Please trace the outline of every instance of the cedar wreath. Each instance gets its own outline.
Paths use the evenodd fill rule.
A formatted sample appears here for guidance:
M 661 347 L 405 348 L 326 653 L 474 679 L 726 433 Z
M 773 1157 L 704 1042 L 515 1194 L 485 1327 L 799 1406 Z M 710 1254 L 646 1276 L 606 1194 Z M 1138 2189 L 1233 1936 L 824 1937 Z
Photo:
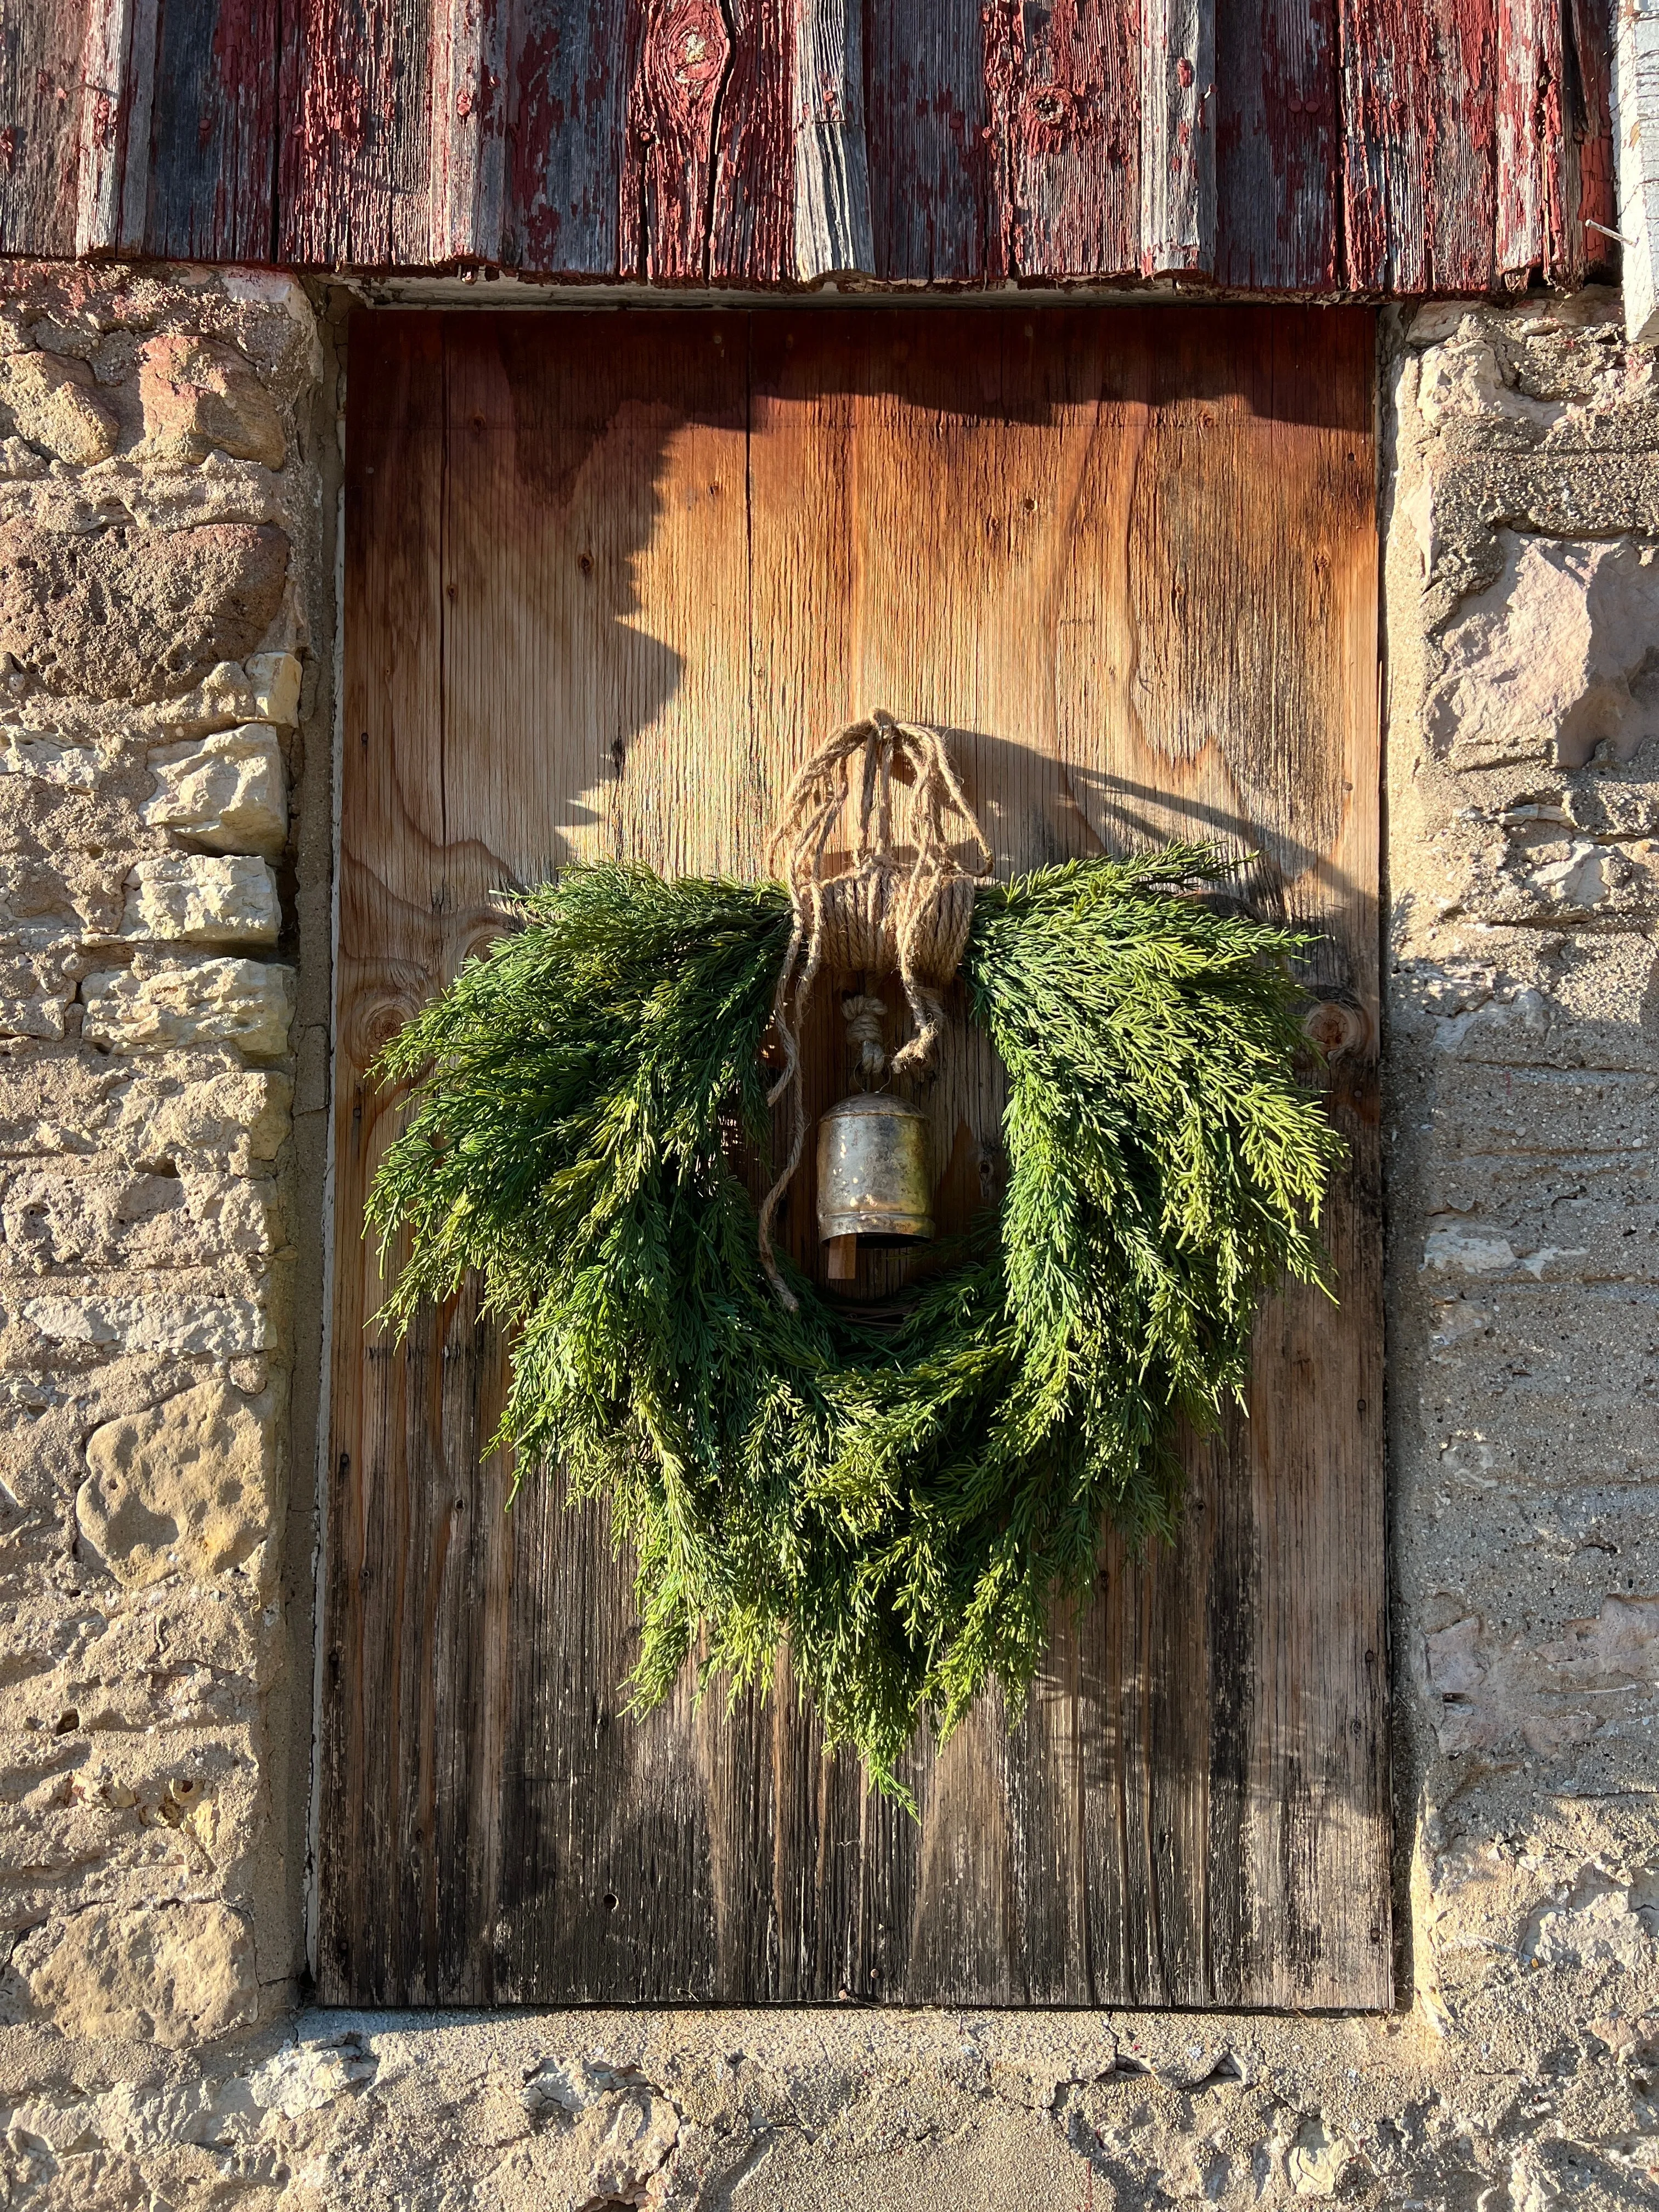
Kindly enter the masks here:
M 769 1681 L 781 1640 L 832 1742 L 851 1741 L 878 1786 L 904 1800 L 896 1765 L 925 1710 L 947 1734 L 993 1674 L 1016 1699 L 1042 1655 L 1050 1595 L 1087 1588 L 1108 1522 L 1134 1542 L 1174 1531 L 1182 1500 L 1176 1425 L 1210 1430 L 1243 1382 L 1257 1304 L 1283 1276 L 1321 1283 L 1320 1200 L 1343 1149 L 1318 1100 L 1297 1082 L 1302 999 L 1289 969 L 1306 939 L 1178 894 L 1228 872 L 1212 848 L 1177 845 L 1136 859 L 1076 862 L 979 889 L 962 971 L 969 1011 L 1007 1069 L 1006 1195 L 887 1328 L 847 1314 L 791 1268 L 799 1310 L 786 1312 L 763 1273 L 753 1203 L 730 1158 L 733 1130 L 763 1150 L 769 1137 L 763 1048 L 793 915 L 781 885 L 659 877 L 639 866 L 576 867 L 521 901 L 522 927 L 473 961 L 383 1054 L 382 1079 L 412 1086 L 407 1121 L 374 1177 L 368 1222 L 409 1242 L 384 1317 L 398 1328 L 475 1267 L 513 1347 L 512 1385 L 495 1443 L 514 1452 L 517 1474 L 561 1463 L 573 1498 L 607 1498 L 614 1541 L 632 1547 L 642 1639 L 630 1686 L 639 1710 L 662 1699 L 691 1654 L 732 1689 Z

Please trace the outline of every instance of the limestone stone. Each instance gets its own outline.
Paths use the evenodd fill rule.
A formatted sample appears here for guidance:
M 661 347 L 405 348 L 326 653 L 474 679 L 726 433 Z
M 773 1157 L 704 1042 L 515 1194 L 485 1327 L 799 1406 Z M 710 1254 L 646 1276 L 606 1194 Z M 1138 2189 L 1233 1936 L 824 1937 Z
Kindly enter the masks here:
M 1447 665 L 1431 697 L 1427 723 L 1434 742 L 1455 767 L 1510 762 L 1579 767 L 1606 743 L 1616 758 L 1627 759 L 1659 732 L 1659 646 L 1653 642 L 1659 617 L 1659 552 L 1628 538 L 1598 544 L 1558 543 L 1504 532 L 1504 574 L 1487 590 L 1469 599 L 1443 639 Z
M 139 386 L 147 445 L 160 455 L 198 464 L 214 450 L 279 469 L 284 458 L 284 439 L 277 412 L 250 362 L 235 349 L 185 331 L 159 334 L 144 346 L 140 357 Z
M 112 527 L 88 536 L 58 536 L 20 518 L 0 526 L 0 646 L 34 682 L 49 690 L 149 702 L 185 691 L 220 662 L 240 660 L 260 646 L 281 603 L 290 550 L 285 534 L 275 526 L 225 524 L 168 532 Z
M 154 939 L 210 946 L 245 944 L 267 945 L 275 944 L 280 927 L 280 908 L 275 875 L 268 862 L 257 857 L 173 854 L 137 862 L 129 873 L 121 933 L 127 939 Z
M 252 1939 L 244 1915 L 219 1903 L 183 1903 L 126 1914 L 92 1907 L 31 1934 L 14 1956 L 33 2012 L 71 2035 L 187 2049 L 252 2024 L 257 2014 L 257 1984 Z
M 241 1566 L 267 1542 L 275 1496 L 276 1441 L 270 1397 L 247 1398 L 220 1381 L 209 1381 L 143 1413 L 109 1422 L 94 1431 L 86 1446 L 89 1474 L 76 1498 L 80 1528 L 125 1587 L 141 1586 L 176 1572 L 191 1580 L 205 1579 Z
M 288 818 L 283 763 L 280 745 L 270 727 L 258 724 L 247 724 L 194 741 L 159 748 L 149 754 L 146 763 L 155 779 L 155 790 L 142 809 L 144 821 L 214 851 L 277 855 L 285 842 Z
M 207 1169 L 187 1158 L 183 1167 L 162 1157 L 150 1168 L 136 1172 L 112 1166 L 31 1165 L 9 1177 L 0 1198 L 5 1255 L 12 1264 L 38 1274 L 70 1267 L 137 1267 L 167 1268 L 197 1266 L 217 1257 L 269 1255 L 279 1241 L 273 1185 Z
M 199 1291 L 154 1288 L 133 1294 L 91 1292 L 25 1299 L 21 1309 L 24 1318 L 46 1339 L 65 1346 L 93 1348 L 107 1354 L 158 1353 L 228 1359 L 270 1348 L 271 1316 L 264 1298 Z
M 81 466 L 101 461 L 113 451 L 119 430 L 116 415 L 97 395 L 92 370 L 82 361 L 53 352 L 35 349 L 0 358 L 0 396 L 21 437 L 64 462 Z
M 291 971 L 278 964 L 244 959 L 204 959 L 162 967 L 143 975 L 123 970 L 94 973 L 85 979 L 80 991 L 86 1007 L 82 1036 L 116 1052 L 161 1051 L 219 1043 L 234 1045 L 251 1060 L 275 1059 L 286 1052 L 295 1000 Z
M 4 748 L 0 750 L 0 775 L 25 777 L 69 789 L 90 790 L 96 787 L 100 769 L 100 756 L 95 747 L 59 742 L 12 728 L 0 732 Z
M 213 667 L 189 692 L 149 708 L 135 719 L 139 727 L 153 729 L 172 739 L 225 729 L 235 725 L 260 722 L 290 728 L 297 722 L 302 672 L 298 659 L 291 653 L 255 653 L 241 664 L 224 663 Z

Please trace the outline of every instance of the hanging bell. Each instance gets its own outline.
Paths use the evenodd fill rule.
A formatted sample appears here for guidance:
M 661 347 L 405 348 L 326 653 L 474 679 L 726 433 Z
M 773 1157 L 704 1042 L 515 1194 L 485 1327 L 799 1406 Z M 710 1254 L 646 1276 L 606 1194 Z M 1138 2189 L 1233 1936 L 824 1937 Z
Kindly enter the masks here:
M 830 1109 L 820 1121 L 817 1141 L 817 1209 L 820 1241 L 830 1246 L 830 1279 L 851 1279 L 856 1241 L 879 1250 L 933 1238 L 927 1116 L 916 1107 L 884 1092 L 850 1096 Z

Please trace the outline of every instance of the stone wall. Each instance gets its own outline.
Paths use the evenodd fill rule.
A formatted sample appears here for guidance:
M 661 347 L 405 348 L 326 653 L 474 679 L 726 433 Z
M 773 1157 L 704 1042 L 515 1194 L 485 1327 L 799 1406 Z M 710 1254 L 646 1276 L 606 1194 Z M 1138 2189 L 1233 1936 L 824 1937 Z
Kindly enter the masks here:
M 5 1734 L 0 2081 L 9 2203 L 92 2208 L 668 2208 L 1253 2206 L 1323 2197 L 1485 2212 L 1659 2203 L 1659 1824 L 1654 1144 L 1659 1134 L 1659 975 L 1653 944 L 1659 736 L 1659 407 L 1651 356 L 1624 345 L 1615 298 L 1427 311 L 1386 332 L 1390 1389 L 1402 2006 L 1388 2019 L 831 2012 L 379 2016 L 301 2010 L 313 1449 L 321 1305 L 335 390 L 330 332 L 297 289 L 268 277 L 13 272 L 0 362 L 0 814 L 6 837 L 0 1169 L 0 1375 L 9 1404 L 0 1499 L 0 1727 Z

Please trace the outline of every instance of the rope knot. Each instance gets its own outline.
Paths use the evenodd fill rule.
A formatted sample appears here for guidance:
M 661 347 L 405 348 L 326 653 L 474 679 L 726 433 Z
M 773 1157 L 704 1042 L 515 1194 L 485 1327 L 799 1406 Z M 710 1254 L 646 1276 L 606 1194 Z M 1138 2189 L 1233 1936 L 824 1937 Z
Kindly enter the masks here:
M 786 1064 L 769 1096 L 774 1104 L 793 1091 L 792 1143 L 788 1159 L 763 1203 L 758 1227 L 763 1262 L 780 1301 L 793 1311 L 797 1304 L 776 1267 L 771 1239 L 776 1208 L 799 1163 L 806 1131 L 799 1068 L 799 1039 L 806 1009 L 821 969 L 879 977 L 898 972 L 917 1031 L 891 1058 L 893 1075 L 931 1072 L 944 1017 L 943 994 L 959 967 L 970 927 L 975 884 L 991 872 L 993 854 L 968 805 L 941 732 L 926 726 L 903 723 L 879 708 L 865 719 L 848 724 L 805 763 L 789 789 L 772 842 L 772 861 L 787 881 L 794 911 L 793 928 L 775 998 L 774 1017 Z M 906 866 L 892 847 L 894 781 L 912 789 L 914 857 Z M 830 837 L 852 804 L 854 834 L 849 866 L 826 880 L 823 871 Z M 975 864 L 965 868 L 951 848 L 950 835 L 975 848 Z M 861 1066 L 868 1066 L 869 1042 L 860 1036 Z

